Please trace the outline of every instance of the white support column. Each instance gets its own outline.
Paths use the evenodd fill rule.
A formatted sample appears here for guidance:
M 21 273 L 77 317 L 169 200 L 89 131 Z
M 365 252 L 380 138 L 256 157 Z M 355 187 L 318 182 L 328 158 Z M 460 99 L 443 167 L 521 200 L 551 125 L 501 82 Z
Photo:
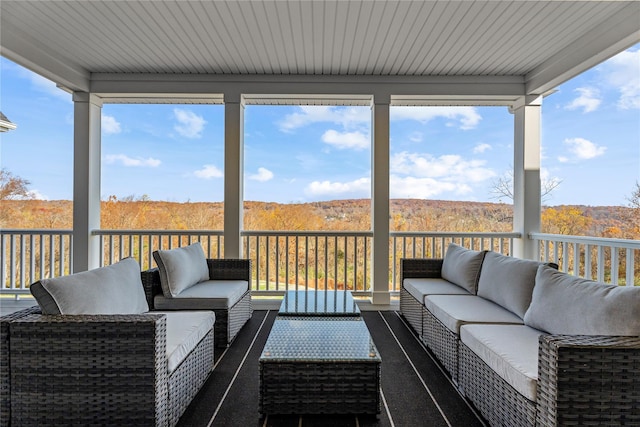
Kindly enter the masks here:
M 514 108 L 514 120 L 515 124 L 514 141 L 514 177 L 513 181 L 514 211 L 514 231 L 522 233 L 522 238 L 515 241 L 514 248 L 514 256 L 529 259 L 537 259 L 535 242 L 529 239 L 529 233 L 539 231 L 541 222 L 541 181 L 540 177 L 541 137 L 541 114 L 542 96 L 525 97 L 523 104 Z
M 225 157 L 224 174 L 225 178 L 224 191 L 224 258 L 241 258 L 243 254 L 242 240 L 240 234 L 243 227 L 243 178 L 244 164 L 243 160 L 244 154 L 244 105 L 240 94 L 225 95 Z
M 74 106 L 74 179 L 73 222 L 73 272 L 86 271 L 100 266 L 100 241 L 99 236 L 92 236 L 91 231 L 100 228 L 101 154 L 101 114 L 102 102 L 97 97 L 86 92 L 74 92 L 73 96 Z
M 371 218 L 373 230 L 372 265 L 372 281 L 373 285 L 372 304 L 379 305 L 386 305 L 390 304 L 389 281 L 389 190 L 390 156 L 390 95 L 374 97 L 372 109 L 372 192 Z

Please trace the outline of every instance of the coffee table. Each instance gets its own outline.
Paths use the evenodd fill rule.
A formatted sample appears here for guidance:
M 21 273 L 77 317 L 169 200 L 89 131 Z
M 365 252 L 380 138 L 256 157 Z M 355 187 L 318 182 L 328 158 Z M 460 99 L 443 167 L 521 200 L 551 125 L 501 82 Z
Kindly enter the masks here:
M 319 316 L 323 317 L 330 316 L 360 316 L 360 309 L 354 300 L 350 291 L 322 291 L 306 290 L 304 291 L 288 291 L 285 294 L 278 313 L 279 316 Z
M 259 361 L 260 375 L 260 398 L 259 409 L 262 414 L 378 414 L 380 410 L 380 371 L 381 359 L 362 317 L 291 317 L 279 316 L 275 320 Z

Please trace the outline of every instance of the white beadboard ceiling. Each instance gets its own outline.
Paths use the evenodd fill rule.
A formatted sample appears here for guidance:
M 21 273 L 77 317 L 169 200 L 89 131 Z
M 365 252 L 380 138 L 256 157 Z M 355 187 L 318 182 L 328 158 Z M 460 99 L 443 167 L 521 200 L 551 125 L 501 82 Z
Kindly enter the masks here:
M 518 1 L 503 0 L 481 1 L 338 1 L 302 0 L 280 1 L 144 0 L 115 1 L 97 0 L 67 1 L 0 0 L 0 44 L 3 55 L 73 90 L 84 90 L 95 74 L 227 75 L 384 76 L 517 76 L 530 86 L 529 94 L 546 90 L 640 41 L 640 1 Z

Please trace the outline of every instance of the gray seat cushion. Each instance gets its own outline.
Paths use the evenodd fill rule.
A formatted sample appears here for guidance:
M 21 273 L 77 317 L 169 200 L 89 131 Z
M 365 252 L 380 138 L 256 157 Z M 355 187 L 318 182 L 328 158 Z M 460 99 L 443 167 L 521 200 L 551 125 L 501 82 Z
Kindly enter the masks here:
M 627 287 L 610 285 L 573 276 L 544 265 L 538 268 L 532 302 L 524 317 L 525 324 L 554 334 L 585 335 L 640 336 L 640 287 L 629 286 Z
M 491 323 L 514 324 L 521 324 L 524 322 L 519 317 L 498 305 L 490 301 L 474 295 L 433 295 L 425 297 L 425 308 L 431 312 L 444 326 L 457 335 L 459 335 L 460 327 L 465 324 L 472 323 Z
M 531 301 L 537 269 L 541 263 L 536 261 L 521 259 L 503 255 L 495 252 L 488 252 L 484 259 L 479 281 L 477 294 L 498 304 L 523 318 L 526 311 Z
M 536 401 L 536 392 L 538 373 L 538 339 L 542 332 L 524 325 L 489 325 L 471 324 L 462 326 L 460 334 L 460 340 L 496 373 L 522 395 L 532 401 Z
M 417 300 L 424 304 L 424 297 L 428 295 L 471 295 L 467 290 L 444 279 L 438 278 L 406 278 L 403 282 L 404 288 Z
M 465 289 L 472 294 L 477 294 L 477 286 L 483 261 L 486 251 L 476 251 L 468 249 L 453 243 L 451 243 L 448 248 L 444 258 L 441 273 L 441 277 Z
M 186 289 L 198 283 L 209 279 L 209 272 L 207 263 L 201 243 L 197 242 L 188 246 L 169 250 L 158 250 L 153 252 L 153 256 L 159 270 L 161 286 L 165 297 L 170 298 L 176 296 Z
M 249 285 L 247 281 L 239 280 L 206 280 L 186 289 L 179 294 L 171 298 L 167 298 L 160 294 L 155 296 L 154 303 L 155 308 L 159 310 L 200 310 L 229 309 L 235 305 L 249 289 Z
M 165 314 L 167 330 L 166 335 L 168 366 L 169 375 L 173 372 L 200 342 L 213 327 L 215 320 L 215 313 L 212 311 L 180 311 L 160 312 L 154 311 L 153 314 Z
M 132 258 L 126 258 L 114 264 L 89 271 L 48 279 L 43 279 L 31 285 L 30 290 L 44 314 L 140 314 L 149 310 L 141 280 L 140 267 L 137 261 Z

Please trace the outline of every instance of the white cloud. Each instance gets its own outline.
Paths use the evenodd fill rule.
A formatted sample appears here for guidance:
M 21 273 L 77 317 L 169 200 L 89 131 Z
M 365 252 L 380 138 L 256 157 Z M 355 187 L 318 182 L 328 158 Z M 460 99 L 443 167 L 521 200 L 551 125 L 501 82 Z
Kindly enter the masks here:
M 476 145 L 473 150 L 473 153 L 479 154 L 477 153 L 483 153 L 487 151 L 492 149 L 492 146 L 486 143 L 483 143 Z
M 573 154 L 574 158 L 573 160 L 587 160 L 603 155 L 607 148 L 603 146 L 599 146 L 592 142 L 583 138 L 568 138 L 564 140 L 565 147 L 567 146 L 568 151 Z M 568 162 L 572 160 L 566 156 L 562 156 L 557 158 L 561 162 Z
M 220 178 L 224 176 L 223 172 L 214 165 L 204 165 L 203 168 L 194 172 L 194 175 L 199 178 L 204 179 Z
M 598 89 L 589 87 L 585 87 L 581 88 L 576 88 L 574 91 L 580 95 L 565 107 L 566 109 L 571 110 L 582 109 L 583 113 L 588 113 L 597 110 L 602 100 Z
M 371 140 L 369 136 L 357 131 L 353 132 L 340 132 L 329 129 L 322 136 L 322 141 L 325 143 L 340 149 L 349 149 L 360 150 L 368 148 L 371 144 Z
M 258 168 L 258 173 L 249 176 L 248 179 L 254 180 L 262 182 L 265 182 L 270 180 L 273 179 L 274 175 L 272 172 L 265 168 L 261 167 Z
M 423 140 L 423 133 L 421 132 L 415 131 L 411 133 L 408 138 L 411 142 L 416 142 L 416 143 L 424 141 Z
M 438 180 L 432 178 L 402 177 L 392 174 L 390 177 L 390 198 L 413 198 L 424 199 L 434 197 L 446 192 L 454 192 L 457 194 L 468 194 L 473 190 L 469 185 L 462 183 L 449 182 Z
M 49 197 L 43 194 L 39 191 L 35 189 L 33 190 L 28 191 L 28 194 L 30 198 L 38 200 L 49 200 Z
M 305 190 L 305 194 L 312 196 L 332 196 L 350 194 L 354 196 L 369 197 L 371 190 L 371 183 L 370 178 L 360 178 L 353 181 L 347 182 L 315 181 L 309 184 Z
M 105 134 L 117 134 L 121 132 L 121 126 L 119 122 L 112 116 L 104 115 L 103 113 L 101 120 L 101 127 Z
M 619 92 L 618 107 L 622 109 L 640 109 L 640 50 L 633 51 L 627 50 L 613 57 L 603 64 L 603 69 L 606 75 L 606 81 L 610 84 L 616 87 Z
M 21 73 L 22 77 L 29 79 L 34 90 L 35 90 L 68 102 L 72 102 L 72 98 L 71 94 L 57 87 L 54 82 L 43 77 L 26 69 L 21 69 Z
M 482 182 L 495 176 L 495 171 L 485 167 L 486 161 L 482 160 L 466 160 L 458 155 L 444 155 L 437 157 L 427 154 L 402 152 L 392 156 L 390 163 L 392 173 L 400 175 L 413 176 L 421 178 L 436 178 L 450 182 Z
M 146 159 L 142 158 L 132 158 L 127 156 L 123 154 L 117 154 L 113 155 L 106 155 L 106 162 L 111 164 L 119 162 L 123 165 L 129 167 L 157 167 L 161 164 L 160 160 L 152 158 L 151 157 Z
M 462 106 L 434 106 L 430 107 L 424 106 L 412 107 L 395 107 L 390 110 L 390 117 L 391 121 L 408 120 L 415 120 L 424 124 L 434 119 L 439 118 L 449 119 L 458 125 L 461 129 L 466 130 L 473 129 L 478 125 L 482 118 L 478 113 L 476 107 Z
M 371 112 L 368 108 L 358 107 L 311 106 L 300 106 L 298 111 L 291 114 L 286 115 L 284 119 L 278 123 L 280 130 L 284 132 L 291 132 L 296 129 L 306 126 L 313 123 L 327 122 L 341 125 L 345 128 L 352 128 L 359 125 L 371 123 Z
M 191 111 L 176 108 L 173 110 L 174 116 L 179 123 L 174 126 L 174 129 L 181 135 L 187 138 L 195 139 L 196 138 L 200 138 L 206 122 L 203 117 L 198 115 Z

